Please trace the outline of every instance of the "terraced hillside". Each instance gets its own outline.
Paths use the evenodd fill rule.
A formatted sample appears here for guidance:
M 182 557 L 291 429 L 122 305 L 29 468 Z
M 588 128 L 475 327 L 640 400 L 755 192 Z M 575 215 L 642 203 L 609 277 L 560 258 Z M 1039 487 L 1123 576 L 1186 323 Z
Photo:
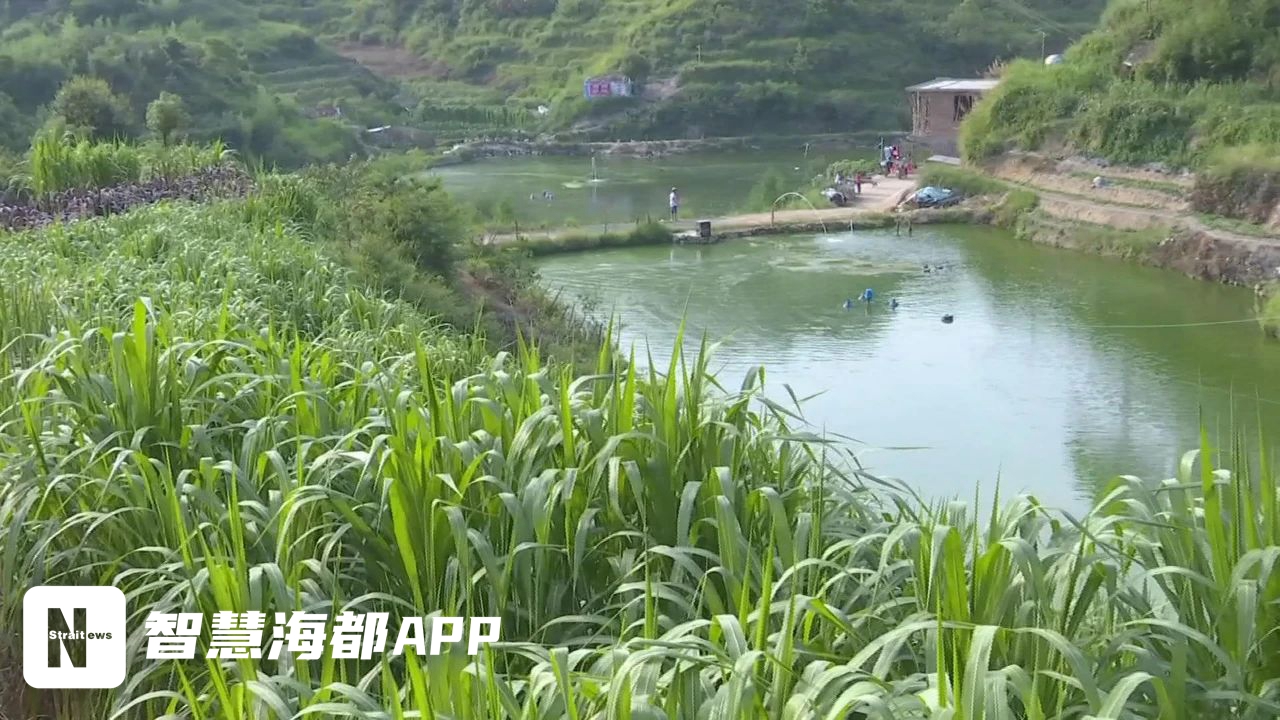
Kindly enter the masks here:
M 463 2 L 372 0 L 356 5 L 340 24 L 348 38 L 376 48 L 401 44 L 432 68 L 432 73 L 409 79 L 435 104 L 456 102 L 456 82 L 489 89 L 488 102 L 512 101 L 528 108 L 546 104 L 551 110 L 545 127 L 589 131 L 599 136 L 662 137 L 903 127 L 905 123 L 902 87 L 938 75 L 965 75 L 983 72 L 995 59 L 1039 55 L 1044 48 L 1061 48 L 1092 26 L 1101 10 L 1101 0 L 919 0 L 813 0 L 777 2 L 746 0 L 469 0 Z M 613 71 L 626 74 L 641 84 L 641 98 L 589 103 L 581 96 L 584 77 Z
M 123 100 L 118 126 L 127 135 L 145 135 L 145 109 L 162 90 L 182 96 L 191 116 L 189 133 L 197 139 L 219 136 L 250 155 L 291 164 L 344 157 L 360 145 L 355 125 L 410 124 L 442 136 L 567 131 L 598 139 L 794 133 L 902 128 L 906 123 L 902 87 L 939 74 L 977 75 L 999 58 L 1039 55 L 1044 49 L 1061 48 L 1093 24 L 1104 0 L 786 0 L 450 0 L 160 0 L 9 0 L 0 12 L 0 144 L 20 150 L 49 116 L 57 89 L 78 74 L 102 78 Z M 637 80 L 638 96 L 589 103 L 581 96 L 584 78 L 616 71 Z M 341 123 L 316 116 L 333 116 L 341 108 Z
M 13 0 L 0 11 L 0 146 L 22 151 L 35 131 L 56 113 L 53 107 L 59 88 L 80 74 L 105 80 L 120 101 L 112 131 L 132 137 L 146 134 L 146 106 L 163 91 L 181 96 L 190 120 L 184 131 L 198 139 L 220 137 L 247 155 L 290 166 L 310 161 L 344 159 L 359 148 L 359 137 L 351 124 L 382 123 L 403 110 L 391 102 L 397 87 L 317 40 L 314 30 L 290 21 L 322 23 L 326 13 L 229 0 L 188 0 L 147 4 L 127 0 L 65 3 Z M 323 118 L 317 108 L 342 106 L 345 123 Z

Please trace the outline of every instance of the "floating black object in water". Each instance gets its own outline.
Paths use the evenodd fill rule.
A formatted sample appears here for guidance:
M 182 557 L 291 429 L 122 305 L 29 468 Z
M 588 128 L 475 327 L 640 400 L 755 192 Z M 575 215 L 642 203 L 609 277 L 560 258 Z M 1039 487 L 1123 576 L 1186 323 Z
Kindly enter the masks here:
M 954 320 L 954 316 L 950 314 L 946 314 L 942 316 L 942 322 L 946 324 L 951 324 Z
M 895 309 L 899 306 L 899 302 L 897 298 L 893 298 L 891 301 L 890 305 L 891 309 Z

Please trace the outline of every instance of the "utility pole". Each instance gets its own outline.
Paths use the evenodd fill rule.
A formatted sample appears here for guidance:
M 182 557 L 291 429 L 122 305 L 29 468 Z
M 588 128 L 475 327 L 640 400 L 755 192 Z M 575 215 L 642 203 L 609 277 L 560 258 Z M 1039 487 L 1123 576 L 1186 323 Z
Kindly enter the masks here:
M 1042 30 L 1038 30 L 1041 36 L 1042 41 L 1041 46 L 1041 53 L 1040 57 L 1041 61 L 1044 61 L 1046 57 L 1046 45 L 1047 33 Z

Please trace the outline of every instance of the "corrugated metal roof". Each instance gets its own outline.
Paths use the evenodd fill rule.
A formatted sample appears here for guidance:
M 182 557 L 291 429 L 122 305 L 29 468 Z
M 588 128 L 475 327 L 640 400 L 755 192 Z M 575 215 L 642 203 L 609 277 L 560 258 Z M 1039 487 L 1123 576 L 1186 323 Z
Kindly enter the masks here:
M 996 87 L 999 81 L 995 79 L 965 79 L 937 78 L 931 81 L 911 86 L 906 89 L 910 91 L 974 91 L 978 92 L 990 90 Z

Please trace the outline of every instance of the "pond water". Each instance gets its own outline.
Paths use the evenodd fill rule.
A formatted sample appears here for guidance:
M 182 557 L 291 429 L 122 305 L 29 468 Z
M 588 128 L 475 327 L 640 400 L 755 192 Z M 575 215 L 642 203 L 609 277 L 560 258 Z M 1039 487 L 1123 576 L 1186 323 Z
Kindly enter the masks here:
M 629 223 L 643 218 L 666 218 L 670 188 L 679 187 L 684 218 L 720 216 L 742 212 L 757 183 L 772 172 L 779 176 L 786 190 L 792 190 L 821 172 L 834 160 L 875 154 L 870 150 L 820 151 L 799 145 L 792 149 L 734 153 L 680 155 L 664 158 L 596 157 L 593 182 L 592 157 L 539 157 L 497 158 L 432 170 L 449 191 L 467 202 L 492 204 L 509 203 L 522 227 Z M 555 194 L 552 200 L 543 199 L 544 190 Z
M 1254 322 L 1252 293 L 1119 261 L 1027 244 L 990 228 L 918 227 L 912 237 L 895 237 L 892 230 L 730 241 L 715 246 L 634 248 L 551 257 L 540 266 L 545 283 L 594 302 L 602 315 L 616 313 L 623 323 L 623 347 L 651 348 L 656 363 L 668 359 L 682 316 L 688 318 L 689 351 L 695 351 L 701 335 L 724 342 L 712 363 L 728 386 L 737 386 L 751 366 L 764 365 L 769 397 L 789 402 L 784 383 L 803 399 L 803 413 L 814 429 L 847 436 L 870 472 L 899 479 L 930 499 L 987 497 L 999 480 L 1002 495 L 1029 490 L 1049 505 L 1081 511 L 1104 482 L 1120 473 L 1158 480 L 1174 476 L 1180 454 L 1198 445 L 1199 411 L 1211 436 L 1237 430 L 1280 427 L 1280 343 L 1267 343 Z M 865 288 L 875 289 L 874 302 L 843 309 L 845 298 L 858 298 Z M 946 267 L 926 273 L 923 265 Z

